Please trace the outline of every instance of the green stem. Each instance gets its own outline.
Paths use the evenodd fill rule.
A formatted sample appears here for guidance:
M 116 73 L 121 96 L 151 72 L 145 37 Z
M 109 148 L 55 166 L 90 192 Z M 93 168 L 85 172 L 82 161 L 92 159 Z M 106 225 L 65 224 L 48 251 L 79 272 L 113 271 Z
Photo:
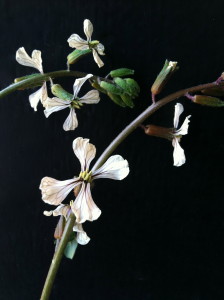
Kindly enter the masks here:
M 61 70 L 60 71 L 56 71 L 42 74 L 39 74 L 34 77 L 29 78 L 10 85 L 4 89 L 0 91 L 0 98 L 2 98 L 15 91 L 21 89 L 25 89 L 25 88 L 30 86 L 41 81 L 49 81 L 51 77 L 51 79 L 52 79 L 60 77 L 67 77 L 71 76 L 76 77 L 83 77 L 87 75 L 87 73 L 77 71 Z M 103 79 L 102 78 L 94 75 L 93 75 L 92 79 L 97 80 L 97 78 Z M 104 77 L 103 80 L 105 80 Z
M 150 106 L 141 114 L 124 129 L 112 142 L 106 149 L 99 158 L 91 170 L 93 171 L 99 168 L 113 152 L 120 144 L 127 137 L 144 121 L 151 115 L 160 108 L 166 104 L 178 98 L 183 96 L 187 93 L 194 93 L 201 90 L 213 87 L 217 85 L 216 81 L 212 83 L 204 84 L 182 90 L 174 93 L 154 103 Z M 54 280 L 61 260 L 63 255 L 63 253 L 68 241 L 75 221 L 75 218 L 73 214 L 71 214 L 68 220 L 65 228 L 63 234 L 61 241 L 56 251 L 50 267 L 49 271 L 42 294 L 41 300 L 48 300 L 50 295 Z
M 64 252 L 66 246 L 69 241 L 70 236 L 73 230 L 74 222 L 75 224 L 75 217 L 73 213 L 71 213 L 66 224 L 63 234 L 57 249 L 52 260 L 51 264 L 45 283 L 41 296 L 40 300 L 48 300 L 53 286 L 54 280 L 56 276 L 61 260 L 63 256 Z

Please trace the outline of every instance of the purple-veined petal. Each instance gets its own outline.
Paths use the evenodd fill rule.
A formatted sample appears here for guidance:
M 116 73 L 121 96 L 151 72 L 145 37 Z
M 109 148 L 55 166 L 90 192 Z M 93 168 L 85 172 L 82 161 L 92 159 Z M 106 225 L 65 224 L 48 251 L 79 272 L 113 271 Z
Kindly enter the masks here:
M 38 70 L 42 73 L 43 73 L 42 63 L 41 52 L 42 51 L 37 50 L 33 50 L 32 55 L 32 57 L 29 56 L 26 51 L 24 47 L 22 47 L 18 49 L 16 53 L 16 59 L 19 64 L 26 66 L 32 67 Z
M 82 245 L 86 245 L 90 240 L 90 239 L 87 235 L 85 231 L 83 229 L 82 224 L 78 224 L 76 223 L 73 228 L 73 231 L 77 232 L 77 236 L 76 239 L 78 243 Z
M 44 211 L 43 215 L 44 214 L 46 216 L 52 216 L 50 215 L 57 216 L 61 216 L 61 215 L 65 217 L 66 221 L 67 219 L 67 215 L 70 209 L 70 206 L 68 205 L 61 204 L 54 210 L 48 211 Z
M 102 60 L 100 58 L 96 50 L 94 49 L 92 49 L 93 56 L 94 60 L 97 64 L 100 69 L 104 64 Z
M 67 41 L 68 41 L 70 47 L 75 48 L 79 50 L 85 50 L 89 49 L 89 46 L 87 41 L 83 39 L 77 34 L 72 34 Z
M 179 118 L 182 113 L 184 110 L 183 105 L 179 103 L 178 102 L 175 106 L 174 121 L 173 119 L 174 128 L 177 128 L 179 123 Z
M 87 80 L 93 76 L 92 74 L 87 74 L 86 76 L 75 80 L 73 87 L 73 92 L 74 98 L 76 98 L 82 86 Z
M 41 181 L 40 185 L 40 189 L 42 194 L 42 200 L 47 203 L 53 205 L 58 205 L 64 200 L 71 190 L 81 183 L 79 179 L 80 178 L 75 178 L 67 180 L 61 181 L 48 177 L 44 177 Z
M 76 109 L 72 108 L 71 107 L 70 112 L 63 125 L 63 129 L 66 131 L 73 130 L 76 128 L 77 128 L 78 124 L 77 116 L 76 115 L 75 110 Z
M 63 100 L 55 97 L 53 98 L 48 98 L 46 102 L 46 109 L 44 111 L 45 117 L 47 118 L 53 113 L 64 109 L 70 106 L 71 101 Z
M 173 165 L 178 167 L 183 165 L 186 161 L 186 159 L 184 151 L 181 147 L 179 143 L 178 137 L 177 139 L 175 136 L 172 142 L 172 144 L 174 148 L 173 155 L 174 163 Z
M 80 98 L 79 102 L 87 104 L 96 104 L 100 101 L 99 92 L 98 90 L 93 90 L 95 89 L 91 90 L 82 97 Z
M 107 178 L 117 180 L 121 180 L 125 178 L 129 173 L 129 168 L 127 160 L 123 160 L 125 159 L 121 156 L 119 155 L 115 155 L 110 157 L 109 158 L 99 169 L 94 172 L 93 173 L 92 175 L 94 179 L 103 178 Z
M 79 223 L 83 223 L 88 220 L 93 221 L 99 218 L 101 211 L 96 205 L 93 200 L 92 197 L 90 189 L 90 183 L 86 183 L 82 182 L 82 187 L 76 199 L 71 206 L 71 208 L 76 217 L 76 222 Z
M 89 139 L 84 139 L 81 137 L 77 137 L 73 142 L 73 149 L 76 156 L 79 160 L 81 165 L 81 171 L 84 171 L 88 169 L 91 162 L 94 158 L 96 154 L 96 149 L 94 145 L 90 143 L 89 144 Z
M 188 134 L 188 129 L 190 120 L 188 119 L 192 116 L 190 115 L 186 117 L 182 125 L 179 129 L 175 131 L 174 135 L 180 136 Z
M 87 38 L 88 43 L 90 40 L 91 42 L 91 38 L 93 31 L 93 26 L 90 20 L 86 19 L 84 21 L 84 32 Z

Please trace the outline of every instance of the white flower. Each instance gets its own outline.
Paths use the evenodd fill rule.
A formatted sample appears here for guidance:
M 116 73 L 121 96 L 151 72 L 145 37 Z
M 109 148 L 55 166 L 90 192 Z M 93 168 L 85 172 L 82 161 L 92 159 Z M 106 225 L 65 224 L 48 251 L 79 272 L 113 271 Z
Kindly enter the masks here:
M 174 166 L 180 166 L 184 164 L 186 160 L 185 156 L 184 151 L 181 147 L 179 143 L 182 136 L 187 134 L 190 120 L 188 119 L 191 117 L 190 115 L 186 117 L 181 127 L 178 130 L 179 118 L 180 116 L 184 110 L 183 105 L 179 103 L 178 102 L 175 106 L 175 111 L 173 123 L 174 125 L 174 130 L 173 135 L 172 144 L 174 148 L 173 156 L 174 162 Z
M 100 168 L 95 171 L 89 171 L 89 165 L 94 158 L 96 153 L 96 149 L 94 145 L 89 143 L 89 139 L 84 139 L 80 137 L 73 140 L 73 149 L 75 154 L 79 160 L 81 165 L 81 170 L 79 177 L 75 177 L 64 181 L 60 181 L 49 177 L 44 177 L 41 181 L 40 187 L 43 201 L 49 204 L 58 205 L 64 200 L 71 190 L 80 185 L 80 191 L 74 202 L 72 203 L 71 208 L 76 217 L 76 221 L 79 225 L 87 220 L 91 221 L 96 220 L 100 216 L 101 212 L 94 202 L 91 195 L 90 184 L 93 180 L 101 178 L 108 178 L 116 180 L 122 180 L 128 175 L 129 171 L 128 162 L 119 155 L 112 155 Z
M 73 231 L 77 232 L 77 234 L 76 239 L 78 243 L 82 245 L 86 245 L 90 240 L 86 233 L 83 229 L 82 224 L 78 224 L 76 222 L 73 228 Z M 70 210 L 70 205 L 68 205 L 60 204 L 55 210 L 51 211 L 44 211 L 44 215 L 47 216 L 52 216 L 50 215 L 57 216 L 63 216 L 67 220 L 68 215 Z
M 74 96 L 72 100 L 63 100 L 56 97 L 50 98 L 49 97 L 46 103 L 46 108 L 44 111 L 46 117 L 48 117 L 54 112 L 65 109 L 66 108 L 70 108 L 70 112 L 68 116 L 63 125 L 63 129 L 66 131 L 70 130 L 74 130 L 78 125 L 78 122 L 75 111 L 75 108 L 79 108 L 83 104 L 96 104 L 100 101 L 99 92 L 96 90 L 91 90 L 81 98 L 78 98 L 78 94 L 82 86 L 85 82 L 87 80 L 94 75 L 90 74 L 89 74 L 84 77 L 79 79 L 76 79 L 74 84 L 73 87 L 73 94 Z
M 23 46 L 17 50 L 16 55 L 16 59 L 19 64 L 37 69 L 42 75 L 43 73 L 42 60 L 41 55 L 41 51 L 37 50 L 33 50 L 31 57 L 28 55 Z M 37 106 L 40 100 L 44 107 L 48 97 L 47 93 L 47 89 L 46 82 L 44 82 L 41 88 L 29 96 L 29 99 L 31 107 L 36 111 L 37 111 Z
M 93 32 L 93 26 L 89 19 L 85 19 L 84 22 L 84 32 L 86 36 L 87 40 L 82 39 L 78 34 L 72 34 L 67 41 L 68 41 L 70 47 L 75 48 L 79 50 L 84 50 L 91 49 L 93 54 L 94 59 L 98 66 L 98 67 L 102 67 L 104 64 L 100 58 L 98 54 L 103 55 L 105 55 L 104 51 L 104 47 L 99 41 L 93 40 L 95 41 L 91 41 L 91 37 Z

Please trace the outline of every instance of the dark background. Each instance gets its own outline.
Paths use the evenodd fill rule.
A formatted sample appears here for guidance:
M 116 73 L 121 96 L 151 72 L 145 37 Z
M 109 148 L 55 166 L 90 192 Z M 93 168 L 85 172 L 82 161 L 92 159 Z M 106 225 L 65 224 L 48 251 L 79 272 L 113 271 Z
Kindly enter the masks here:
M 44 72 L 65 69 L 66 55 L 71 52 L 66 39 L 74 32 L 84 38 L 83 20 L 88 17 L 94 24 L 93 38 L 101 41 L 105 46 L 104 68 L 99 69 L 90 55 L 71 68 L 104 76 L 111 70 L 120 67 L 128 67 L 136 70 L 135 76 L 141 87 L 141 93 L 134 110 L 120 108 L 103 96 L 99 105 L 87 106 L 78 112 L 79 127 L 73 132 L 63 132 L 62 125 L 69 111 L 61 111 L 46 119 L 40 106 L 38 112 L 34 112 L 28 102 L 29 91 L 19 91 L 2 99 L 0 105 L 0 166 L 0 196 L 1 202 L 0 217 L 0 300 L 39 299 L 54 249 L 53 234 L 57 219 L 43 216 L 43 210 L 52 209 L 42 201 L 38 187 L 42 177 L 49 176 L 63 180 L 79 174 L 79 163 L 72 152 L 72 140 L 79 136 L 88 138 L 96 145 L 98 156 L 119 132 L 144 109 L 150 104 L 150 87 L 166 58 L 179 61 L 180 68 L 161 96 L 182 88 L 213 81 L 220 75 L 224 68 L 224 5 L 222 1 L 126 1 L 51 0 L 25 1 L 0 0 L 0 88 L 4 88 L 17 77 L 33 73 L 33 69 L 21 66 L 15 60 L 15 51 L 23 45 L 29 54 L 34 49 L 42 50 Z M 179 168 L 173 167 L 171 142 L 145 136 L 139 128 L 115 151 L 129 160 L 131 173 L 124 181 L 101 180 L 97 182 L 93 191 L 94 200 L 102 211 L 102 216 L 95 222 L 85 224 L 85 228 L 91 238 L 89 245 L 79 247 L 73 261 L 63 260 L 54 287 L 51 299 L 108 300 L 215 300 L 224 299 L 224 211 L 223 196 L 224 142 L 223 138 L 224 122 L 224 110 L 198 106 L 185 99 L 178 99 L 184 105 L 185 111 L 181 120 L 187 115 L 192 114 L 189 132 L 182 140 L 182 146 L 185 150 L 187 163 Z M 175 103 L 171 103 L 159 111 L 150 119 L 150 123 L 171 127 Z M 74 79 L 57 79 L 63 86 L 71 91 Z

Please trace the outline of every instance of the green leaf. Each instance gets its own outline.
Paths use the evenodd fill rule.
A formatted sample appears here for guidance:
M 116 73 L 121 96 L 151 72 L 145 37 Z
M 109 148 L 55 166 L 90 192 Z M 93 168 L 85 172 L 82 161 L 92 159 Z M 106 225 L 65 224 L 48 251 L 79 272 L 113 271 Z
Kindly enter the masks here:
M 74 256 L 77 248 L 78 244 L 75 238 L 74 240 L 73 240 L 69 242 L 68 243 L 64 251 L 64 255 L 69 259 L 73 259 Z

